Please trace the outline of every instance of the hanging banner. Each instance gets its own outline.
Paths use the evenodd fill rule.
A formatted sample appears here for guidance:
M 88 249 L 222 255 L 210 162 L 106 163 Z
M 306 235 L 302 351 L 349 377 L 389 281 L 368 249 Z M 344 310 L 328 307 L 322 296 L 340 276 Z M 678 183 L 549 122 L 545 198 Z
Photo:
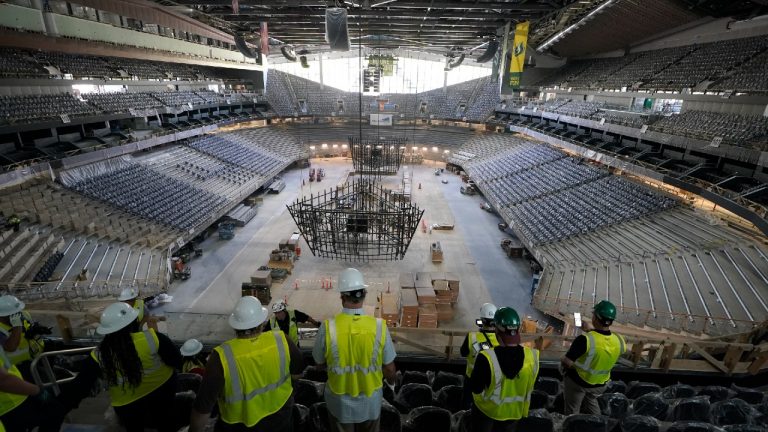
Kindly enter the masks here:
M 525 57 L 529 27 L 529 22 L 525 21 L 517 24 L 515 28 L 513 44 L 510 54 L 509 65 L 505 72 L 504 81 L 504 85 L 505 89 L 512 90 L 519 88 L 524 65 L 525 61 Z

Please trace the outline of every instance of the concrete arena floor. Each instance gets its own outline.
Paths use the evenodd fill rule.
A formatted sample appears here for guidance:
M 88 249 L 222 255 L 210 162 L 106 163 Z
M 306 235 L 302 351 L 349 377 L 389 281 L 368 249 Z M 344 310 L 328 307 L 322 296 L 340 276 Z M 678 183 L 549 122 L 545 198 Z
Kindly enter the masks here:
M 301 310 L 318 319 L 327 318 L 341 310 L 337 293 L 322 288 L 325 280 L 332 280 L 335 285 L 338 272 L 347 267 L 358 267 L 365 275 L 373 293 L 397 289 L 400 272 L 441 271 L 453 272 L 461 277 L 460 295 L 453 322 L 441 324 L 443 328 L 472 329 L 480 307 L 485 302 L 516 307 L 520 315 L 546 321 L 545 317 L 530 306 L 531 273 L 527 261 L 521 259 L 509 260 L 499 246 L 500 240 L 507 235 L 497 229 L 500 218 L 481 209 L 482 197 L 460 195 L 461 180 L 457 175 L 446 172 L 439 176 L 434 175 L 435 168 L 445 166 L 441 163 L 427 162 L 423 165 L 403 167 L 413 172 L 412 200 L 423 209 L 425 223 L 455 222 L 454 231 L 416 232 L 404 260 L 361 263 L 336 261 L 312 256 L 302 239 L 302 258 L 297 261 L 293 272 L 283 283 L 273 284 L 272 299 L 285 298 L 291 307 Z M 168 329 L 173 337 L 210 339 L 226 326 L 224 317 L 211 315 L 228 315 L 241 294 L 240 287 L 260 265 L 266 264 L 269 252 L 277 246 L 280 239 L 286 238 L 297 228 L 285 206 L 298 197 L 336 186 L 344 174 L 352 168 L 350 159 L 312 159 L 312 167 L 325 169 L 327 177 L 320 183 L 301 182 L 308 177 L 308 169 L 293 169 L 282 174 L 287 186 L 279 195 L 265 195 L 257 216 L 243 228 L 237 228 L 234 240 L 224 241 L 213 235 L 203 243 L 204 255 L 191 261 L 192 276 L 189 280 L 172 284 L 170 290 L 173 302 L 154 310 L 155 314 L 170 313 L 189 321 L 189 326 L 174 326 Z M 444 263 L 432 264 L 430 257 L 430 244 L 440 240 L 444 253 Z M 369 294 L 365 304 L 373 307 L 376 302 L 376 296 Z M 394 176 L 383 183 L 397 182 Z M 448 184 L 440 183 L 447 178 Z

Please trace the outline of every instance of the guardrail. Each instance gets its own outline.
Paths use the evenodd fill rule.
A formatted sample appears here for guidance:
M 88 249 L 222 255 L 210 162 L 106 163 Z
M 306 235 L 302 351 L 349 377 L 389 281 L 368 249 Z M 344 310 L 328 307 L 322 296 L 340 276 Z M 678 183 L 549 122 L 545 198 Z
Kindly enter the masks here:
M 57 378 L 49 360 L 50 357 L 54 356 L 77 355 L 89 353 L 96 347 L 86 347 L 63 350 L 46 352 L 40 354 L 31 362 L 30 370 L 35 384 L 42 388 L 52 387 L 55 395 L 58 396 L 61 392 L 59 385 L 74 381 L 78 374 L 69 370 L 71 376 L 63 378 Z M 45 382 L 38 369 L 41 363 L 47 379 Z

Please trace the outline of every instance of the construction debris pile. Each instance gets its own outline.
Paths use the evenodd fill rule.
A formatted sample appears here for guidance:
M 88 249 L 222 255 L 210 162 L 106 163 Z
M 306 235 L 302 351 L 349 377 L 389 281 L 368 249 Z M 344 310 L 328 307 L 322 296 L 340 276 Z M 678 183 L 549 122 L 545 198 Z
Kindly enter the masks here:
M 457 304 L 460 284 L 459 279 L 454 273 L 440 272 L 421 272 L 417 273 L 400 273 L 400 290 L 381 294 L 378 315 L 387 321 L 388 326 L 392 327 L 429 328 L 437 328 L 439 324 L 452 321 L 454 317 L 454 306 Z

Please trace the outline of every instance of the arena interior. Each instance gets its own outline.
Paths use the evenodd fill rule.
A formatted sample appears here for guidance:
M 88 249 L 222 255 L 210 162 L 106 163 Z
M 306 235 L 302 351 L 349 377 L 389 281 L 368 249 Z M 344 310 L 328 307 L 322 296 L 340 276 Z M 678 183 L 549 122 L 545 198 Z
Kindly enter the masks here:
M 280 299 L 320 321 L 340 312 L 337 274 L 348 266 L 360 269 L 368 282 L 367 311 L 386 320 L 396 346 L 400 379 L 395 393 L 386 394 L 381 426 L 384 431 L 467 431 L 466 413 L 459 404 L 464 363 L 458 349 L 485 302 L 514 307 L 525 319 L 523 341 L 542 350 L 542 366 L 525 431 L 768 431 L 767 369 L 768 261 L 768 3 L 762 0 L 364 0 L 327 2 L 314 0 L 77 0 L 5 0 L 0 9 L 0 289 L 23 300 L 34 320 L 51 327 L 55 346 L 78 351 L 46 354 L 37 364 L 39 385 L 63 386 L 82 355 L 100 339 L 95 330 L 101 312 L 126 288 L 137 288 L 154 315 L 150 323 L 178 343 L 197 337 L 209 350 L 233 335 L 226 319 L 240 296 L 255 295 L 267 306 Z M 615 328 L 630 344 L 601 400 L 602 417 L 565 416 L 557 363 L 577 334 L 573 314 L 590 317 L 593 305 L 606 298 L 618 306 Z M 296 431 L 324 432 L 321 374 L 310 365 L 296 385 Z M 68 415 L 64 430 L 120 431 L 104 391 Z M 303 327 L 301 347 L 309 364 L 316 329 Z M 195 394 L 179 388 L 178 405 L 188 408 Z M 72 369 L 51 383 L 50 364 Z

